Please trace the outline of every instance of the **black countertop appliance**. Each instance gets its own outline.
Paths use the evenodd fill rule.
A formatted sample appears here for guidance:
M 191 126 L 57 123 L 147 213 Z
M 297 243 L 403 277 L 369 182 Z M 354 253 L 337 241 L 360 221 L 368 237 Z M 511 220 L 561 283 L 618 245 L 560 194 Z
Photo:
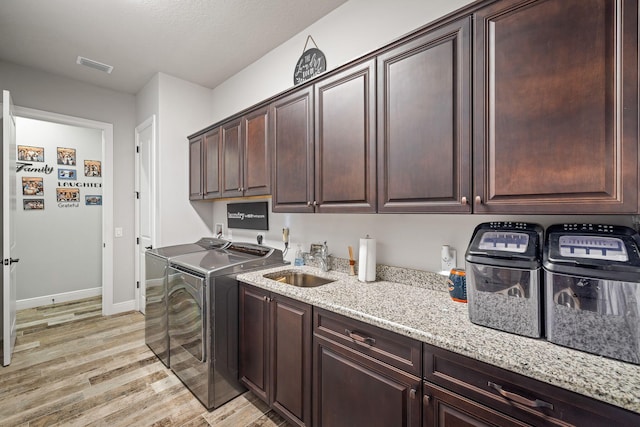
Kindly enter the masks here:
M 543 258 L 546 295 L 546 322 L 547 338 L 550 342 L 623 361 L 640 364 L 640 236 L 631 228 L 622 226 L 587 224 L 556 224 L 547 229 Z
M 480 224 L 475 229 L 465 256 L 466 264 L 467 292 L 469 316 L 473 323 L 524 336 L 538 338 L 543 336 L 543 302 L 541 277 L 542 269 L 542 249 L 544 229 L 538 224 L 515 222 L 489 222 Z

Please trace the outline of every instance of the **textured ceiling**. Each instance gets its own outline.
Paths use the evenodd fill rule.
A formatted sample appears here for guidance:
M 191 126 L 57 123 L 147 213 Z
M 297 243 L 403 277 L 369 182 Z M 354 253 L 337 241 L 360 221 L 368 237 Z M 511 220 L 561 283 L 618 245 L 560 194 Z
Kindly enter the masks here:
M 135 94 L 159 71 L 210 88 L 214 87 L 301 31 L 347 0 L 0 0 L 0 59 L 36 68 L 115 90 Z M 111 75 L 75 64 L 78 55 L 115 66 Z

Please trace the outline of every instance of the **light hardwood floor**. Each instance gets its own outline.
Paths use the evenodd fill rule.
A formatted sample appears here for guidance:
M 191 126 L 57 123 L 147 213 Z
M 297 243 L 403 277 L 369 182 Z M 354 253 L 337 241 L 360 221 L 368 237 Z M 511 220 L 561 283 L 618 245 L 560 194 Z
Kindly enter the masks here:
M 12 362 L 8 367 L 0 367 L 0 426 L 234 426 L 290 426 L 283 419 L 249 392 L 209 413 L 178 379 L 155 356 L 144 343 L 144 316 L 136 311 L 108 317 L 101 317 L 101 298 L 90 298 L 77 301 L 18 311 L 17 315 L 18 335 Z

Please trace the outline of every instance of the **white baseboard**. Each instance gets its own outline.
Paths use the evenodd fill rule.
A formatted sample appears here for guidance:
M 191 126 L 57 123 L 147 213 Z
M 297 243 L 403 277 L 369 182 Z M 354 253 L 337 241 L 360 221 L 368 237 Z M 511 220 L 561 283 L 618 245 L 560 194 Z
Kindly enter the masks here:
M 19 310 L 23 309 L 49 305 L 53 303 L 69 302 L 70 301 L 102 295 L 102 287 L 96 287 L 87 289 L 44 296 L 20 300 L 16 300 L 16 309 Z
M 112 304 L 111 307 L 107 308 L 107 312 L 104 312 L 105 307 L 103 307 L 103 311 L 103 315 L 111 315 L 131 311 L 137 310 L 135 300 L 126 301 Z

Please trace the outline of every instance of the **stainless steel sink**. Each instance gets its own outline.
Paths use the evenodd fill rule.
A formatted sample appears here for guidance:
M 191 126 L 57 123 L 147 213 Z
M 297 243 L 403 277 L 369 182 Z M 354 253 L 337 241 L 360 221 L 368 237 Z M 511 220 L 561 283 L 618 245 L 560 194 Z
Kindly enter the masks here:
M 287 270 L 264 275 L 263 277 L 283 283 L 300 287 L 315 287 L 336 281 L 334 279 L 329 279 L 298 271 Z

